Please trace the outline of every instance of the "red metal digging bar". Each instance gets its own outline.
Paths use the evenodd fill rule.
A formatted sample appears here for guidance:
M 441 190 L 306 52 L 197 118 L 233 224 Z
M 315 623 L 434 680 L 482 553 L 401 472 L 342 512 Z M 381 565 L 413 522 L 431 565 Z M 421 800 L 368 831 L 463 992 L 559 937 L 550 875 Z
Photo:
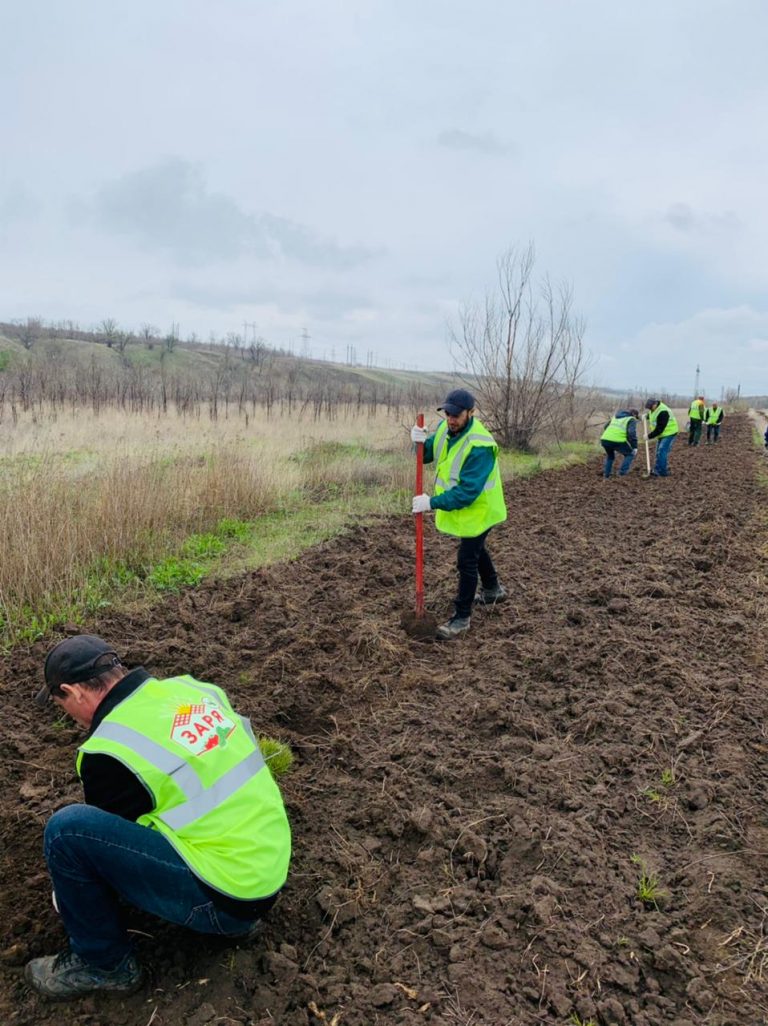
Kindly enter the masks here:
M 423 513 L 416 513 L 415 518 L 416 546 L 415 579 L 416 583 L 416 606 L 415 610 L 417 618 L 424 618 L 425 604 L 423 570 Z M 416 479 L 415 490 L 417 496 L 423 494 L 423 467 L 424 443 L 420 442 L 416 446 Z M 424 427 L 424 413 L 418 413 L 416 422 L 419 427 Z

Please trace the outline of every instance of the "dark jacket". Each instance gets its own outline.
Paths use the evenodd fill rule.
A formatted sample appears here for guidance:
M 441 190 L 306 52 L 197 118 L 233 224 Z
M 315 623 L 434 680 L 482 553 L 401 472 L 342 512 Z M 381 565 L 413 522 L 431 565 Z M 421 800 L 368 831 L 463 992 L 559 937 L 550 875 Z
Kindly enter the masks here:
M 154 808 L 154 800 L 144 785 L 130 769 L 117 759 L 105 754 L 85 752 L 81 761 L 80 772 L 86 803 L 134 822 L 141 816 Z M 108 692 L 96 710 L 88 735 L 90 737 L 108 714 L 151 676 L 142 666 L 132 670 Z M 252 901 L 244 901 L 225 896 L 200 881 L 201 886 L 219 908 L 238 918 L 252 920 L 262 916 L 274 902 L 274 897 Z
M 655 438 L 662 434 L 668 424 L 669 418 L 669 414 L 666 410 L 659 412 L 656 422 L 656 427 L 649 433 L 648 438 L 651 439 Z

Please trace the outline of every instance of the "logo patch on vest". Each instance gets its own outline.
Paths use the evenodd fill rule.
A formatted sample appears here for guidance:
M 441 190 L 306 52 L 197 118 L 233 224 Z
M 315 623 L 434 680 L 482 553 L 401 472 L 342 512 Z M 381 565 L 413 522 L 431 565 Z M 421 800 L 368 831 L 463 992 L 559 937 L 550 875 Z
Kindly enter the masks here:
M 215 748 L 225 747 L 228 738 L 235 729 L 236 724 L 224 714 L 220 708 L 211 701 L 199 704 L 179 706 L 176 711 L 171 730 L 171 739 L 193 754 L 200 755 Z

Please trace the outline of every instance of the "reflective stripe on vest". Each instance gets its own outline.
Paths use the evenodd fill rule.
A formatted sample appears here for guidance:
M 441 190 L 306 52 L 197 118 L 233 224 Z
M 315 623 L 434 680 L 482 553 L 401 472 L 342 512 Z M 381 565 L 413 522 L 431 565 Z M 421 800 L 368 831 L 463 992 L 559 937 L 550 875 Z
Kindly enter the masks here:
M 266 765 L 259 749 L 231 769 L 213 785 L 187 801 L 162 814 L 160 818 L 173 830 L 180 830 L 212 811 L 231 796 L 261 769 Z
M 152 741 L 138 731 L 121 724 L 105 722 L 98 729 L 99 737 L 114 741 L 134 751 L 162 773 L 173 777 L 174 782 L 184 794 L 187 800 L 159 817 L 172 829 L 178 830 L 210 812 L 230 796 L 266 765 L 258 747 L 251 755 L 230 770 L 210 787 L 204 788 L 193 768 L 184 760 L 180 760 L 166 749 Z M 247 720 L 242 723 L 248 725 L 248 734 L 254 735 Z
M 460 445 L 455 447 L 452 454 L 454 458 L 450 464 L 448 481 L 436 476 L 434 483 L 444 491 L 458 484 L 461 467 L 467 447 L 476 441 L 487 443 L 489 437 L 485 434 L 474 433 L 468 435 L 463 438 Z M 483 489 L 490 490 L 494 487 L 491 474 Z M 445 444 L 441 444 L 439 450 L 441 455 Z M 440 456 L 437 455 L 437 462 L 439 466 Z
M 202 787 L 198 776 L 186 761 L 174 755 L 161 745 L 157 744 L 138 731 L 123 724 L 105 721 L 97 728 L 99 739 L 113 741 L 138 754 L 162 773 L 171 777 L 188 800 L 201 793 Z
M 494 458 L 493 467 L 477 497 L 466 507 L 454 510 L 435 509 L 435 524 L 438 530 L 457 537 L 476 537 L 495 525 L 506 520 L 507 514 L 497 456 L 497 446 L 492 436 L 478 419 L 474 418 L 468 434 L 457 441 L 453 448 L 448 449 L 448 426 L 446 420 L 438 427 L 433 445 L 433 457 L 436 462 L 435 495 L 439 495 L 460 484 L 462 466 L 474 447 L 481 446 L 491 448 Z
M 632 418 L 631 416 L 621 417 L 613 417 L 601 436 L 601 441 L 628 442 L 628 426 Z
M 146 788 L 151 800 L 152 810 L 138 817 L 137 824 L 161 832 L 196 876 L 221 893 L 244 900 L 269 896 L 281 888 L 287 876 L 291 845 L 290 829 L 279 789 L 266 765 L 248 719 L 237 715 L 223 690 L 186 676 L 162 681 L 150 677 L 108 713 L 79 749 L 77 768 L 80 775 L 82 759 L 91 754 L 106 755 L 124 764 Z

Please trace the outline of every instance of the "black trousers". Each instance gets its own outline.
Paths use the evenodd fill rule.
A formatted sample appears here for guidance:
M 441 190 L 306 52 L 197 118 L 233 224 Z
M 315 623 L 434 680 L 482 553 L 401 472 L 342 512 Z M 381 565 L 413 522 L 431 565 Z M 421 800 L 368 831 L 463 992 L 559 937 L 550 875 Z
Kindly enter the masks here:
M 466 618 L 471 615 L 479 577 L 484 587 L 489 589 L 497 586 L 498 582 L 497 572 L 492 560 L 485 547 L 490 529 L 480 535 L 470 538 L 461 538 L 458 545 L 457 565 L 459 577 L 458 592 L 455 602 L 455 617 Z
M 714 436 L 714 442 L 717 442 L 719 438 L 720 426 L 719 424 L 707 424 L 706 440 L 709 442 L 712 435 Z

